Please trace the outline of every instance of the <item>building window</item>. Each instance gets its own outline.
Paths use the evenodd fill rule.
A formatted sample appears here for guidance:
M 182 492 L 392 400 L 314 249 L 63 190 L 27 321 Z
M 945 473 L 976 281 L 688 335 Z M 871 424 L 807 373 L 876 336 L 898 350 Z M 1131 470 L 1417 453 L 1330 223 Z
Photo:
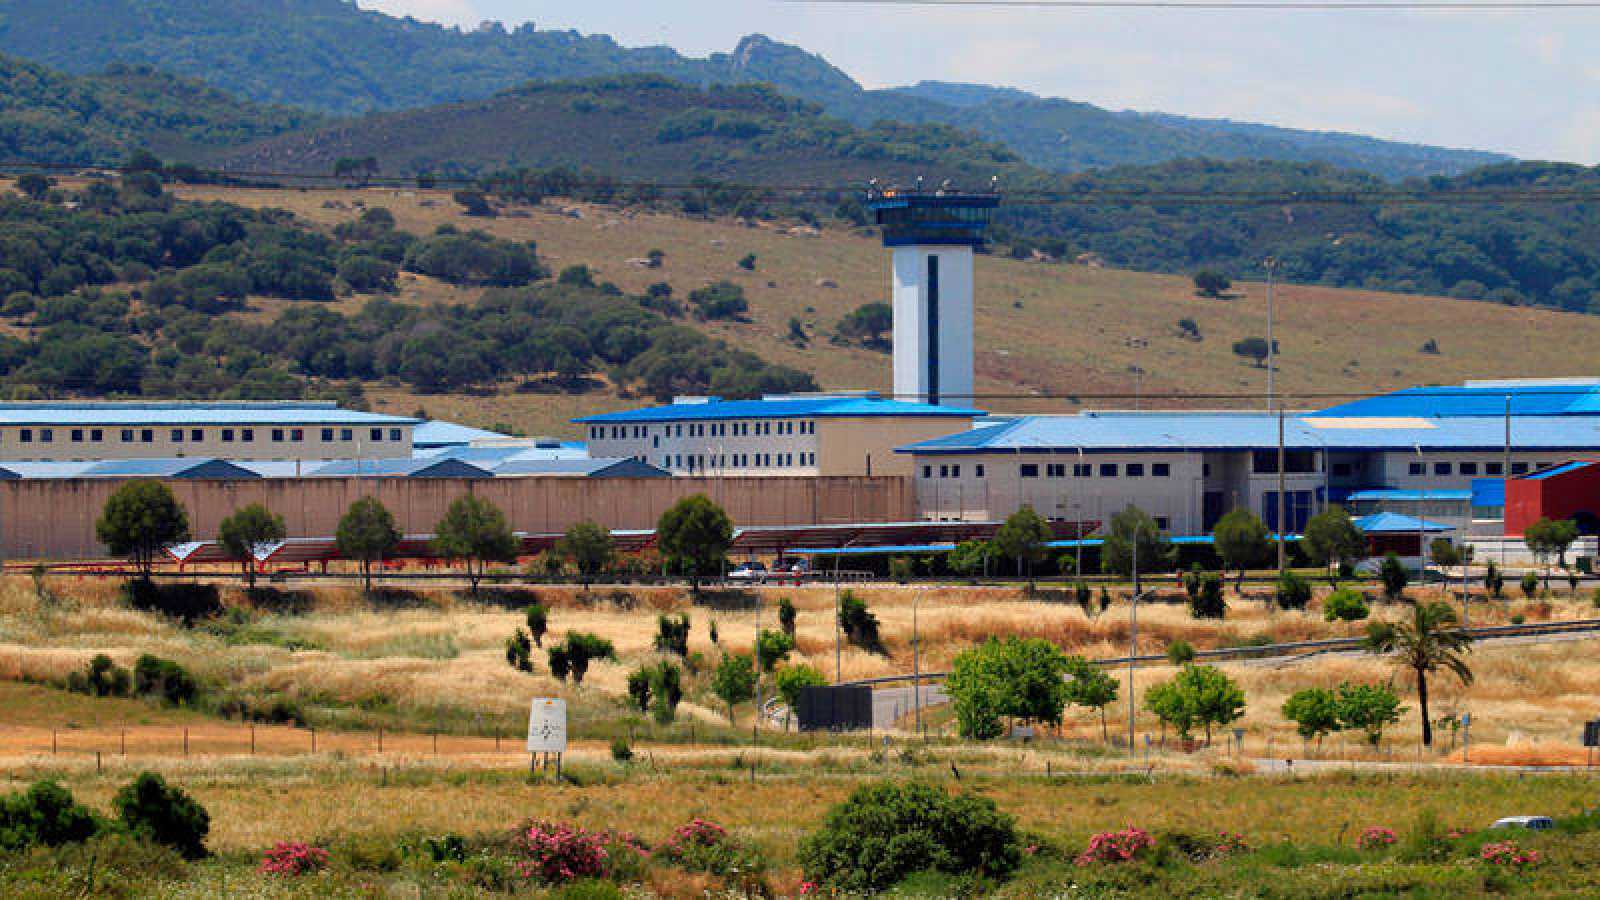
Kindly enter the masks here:
M 961 476 L 961 469 L 960 465 L 952 465 L 952 478 L 957 478 L 958 480 Z
M 304 430 L 297 428 L 290 431 L 290 438 L 291 442 L 302 442 L 304 439 Z
M 1169 530 L 1170 524 L 1169 518 L 1164 516 L 1154 517 L 1154 522 L 1158 530 L 1164 532 Z
M 1489 462 L 1485 464 L 1485 474 L 1492 476 L 1502 476 L 1504 472 L 1503 464 L 1499 462 Z
M 1046 473 L 1048 477 L 1063 477 L 1065 473 L 1065 464 L 1047 464 L 1046 469 Z
M 121 438 L 122 442 L 127 443 L 134 441 L 134 431 L 131 429 L 123 429 L 121 432 Z
M 1208 478 L 1211 476 L 1211 463 L 1202 463 L 1202 478 Z
M 369 438 L 373 443 L 382 442 L 383 438 L 383 430 L 380 428 L 371 428 L 369 431 Z
M 1118 465 L 1114 463 L 1102 463 L 1099 468 L 1099 473 L 1101 477 L 1117 477 L 1118 473 Z
M 40 441 L 43 443 L 49 443 L 53 442 L 53 430 L 49 428 L 44 428 L 40 430 Z
M 83 441 L 84 433 L 82 429 L 72 429 L 70 435 L 70 439 L 72 443 L 82 443 Z
M 190 440 L 193 442 L 203 442 L 203 431 L 199 429 L 192 429 L 190 435 Z
M 285 438 L 285 433 L 283 429 L 274 428 L 271 433 L 271 438 L 273 442 L 282 442 Z
M 949 467 L 946 465 L 941 465 L 939 468 L 939 478 L 949 478 Z
M 1092 464 L 1082 463 L 1073 464 L 1073 473 L 1074 477 L 1091 477 L 1093 473 L 1093 468 Z
M 225 428 L 221 430 L 221 441 L 225 443 L 232 443 L 234 439 L 234 433 L 233 429 Z
M 1459 473 L 1464 476 L 1474 476 L 1478 474 L 1478 464 L 1475 462 L 1461 462 L 1459 468 Z
M 1448 476 L 1452 474 L 1452 464 L 1448 462 L 1437 462 L 1433 464 L 1433 474 L 1436 476 Z
M 349 428 L 343 428 L 340 433 L 340 440 L 343 442 L 351 442 L 353 439 L 353 430 Z
M 1140 463 L 1127 463 L 1125 473 L 1127 477 L 1142 477 L 1144 474 L 1144 464 Z
M 975 477 L 980 478 L 980 479 L 985 477 L 985 467 L 982 463 L 975 465 Z
M 22 443 L 32 443 L 33 439 L 33 433 L 32 429 L 25 429 L 20 430 L 20 439 Z
M 153 429 L 142 429 L 140 432 L 140 438 L 141 442 L 146 444 L 153 443 L 154 439 L 154 433 Z
M 1408 474 L 1412 476 L 1421 476 L 1425 474 L 1425 464 L 1418 462 L 1412 462 L 1408 464 Z
M 103 441 L 103 429 L 90 429 L 90 440 L 97 443 Z
M 323 428 L 321 431 L 321 438 L 323 442 L 332 442 L 334 439 L 334 429 L 330 428 Z
M 1039 471 L 1037 464 L 1021 464 L 1019 471 L 1020 477 L 1027 478 L 1033 478 L 1038 477 Z
M 175 443 L 181 443 L 184 439 L 184 433 L 183 429 L 171 429 L 170 434 L 170 440 Z
M 1170 464 L 1164 463 L 1154 463 L 1151 467 L 1151 473 L 1153 477 L 1170 477 Z
M 1331 474 L 1335 477 L 1349 477 L 1352 473 L 1352 467 L 1350 463 L 1346 462 L 1338 462 L 1331 465 Z
M 398 428 L 392 428 L 389 432 L 389 440 L 393 442 L 398 442 L 402 440 L 402 431 Z

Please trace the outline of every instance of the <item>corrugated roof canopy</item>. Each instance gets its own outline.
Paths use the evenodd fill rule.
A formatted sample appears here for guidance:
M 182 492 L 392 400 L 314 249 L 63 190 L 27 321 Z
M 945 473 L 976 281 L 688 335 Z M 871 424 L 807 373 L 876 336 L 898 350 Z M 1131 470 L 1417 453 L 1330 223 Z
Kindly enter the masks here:
M 594 415 L 573 420 L 582 424 L 618 424 L 675 421 L 741 419 L 903 416 L 931 416 L 973 418 L 983 414 L 976 410 L 884 399 L 872 396 L 833 396 L 829 397 L 792 397 L 727 401 L 716 398 Z
M 82 403 L 0 403 L 0 425 L 102 426 L 223 425 L 415 425 L 419 419 L 342 409 L 333 403 L 311 402 L 207 402 L 201 403 L 151 402 L 86 402 Z

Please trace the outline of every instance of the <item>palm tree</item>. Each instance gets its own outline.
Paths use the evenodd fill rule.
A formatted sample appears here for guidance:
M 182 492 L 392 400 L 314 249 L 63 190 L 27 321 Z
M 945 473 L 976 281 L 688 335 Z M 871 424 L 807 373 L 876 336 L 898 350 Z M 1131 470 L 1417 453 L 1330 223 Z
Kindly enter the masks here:
M 1473 675 L 1462 654 L 1470 651 L 1473 639 L 1469 634 L 1455 627 L 1457 618 L 1450 606 L 1441 602 L 1426 603 L 1412 602 L 1413 614 L 1410 620 L 1397 623 L 1373 623 L 1368 627 L 1367 650 L 1373 653 L 1387 655 L 1398 665 L 1409 669 L 1415 674 L 1422 725 L 1422 741 L 1425 746 L 1432 746 L 1432 728 L 1429 713 L 1427 680 L 1428 674 L 1443 669 L 1455 674 L 1464 686 L 1473 682 Z

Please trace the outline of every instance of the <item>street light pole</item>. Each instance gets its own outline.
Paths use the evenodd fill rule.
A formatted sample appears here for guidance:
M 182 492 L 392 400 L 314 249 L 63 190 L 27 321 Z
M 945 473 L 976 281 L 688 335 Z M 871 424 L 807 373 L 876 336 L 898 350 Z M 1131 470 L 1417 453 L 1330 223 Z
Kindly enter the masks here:
M 1134 680 L 1137 654 L 1137 612 L 1139 597 L 1138 558 L 1138 542 L 1140 535 L 1140 528 L 1136 524 L 1132 540 L 1131 569 L 1133 581 L 1133 589 L 1130 604 L 1130 638 L 1127 680 L 1128 708 L 1128 751 L 1131 757 L 1136 755 L 1134 743 L 1135 739 L 1135 717 L 1136 713 Z
M 918 609 L 921 592 L 917 591 L 913 596 L 913 666 L 914 672 L 913 679 L 915 719 L 915 732 L 920 735 L 923 731 L 921 711 L 920 692 L 920 642 L 918 624 Z

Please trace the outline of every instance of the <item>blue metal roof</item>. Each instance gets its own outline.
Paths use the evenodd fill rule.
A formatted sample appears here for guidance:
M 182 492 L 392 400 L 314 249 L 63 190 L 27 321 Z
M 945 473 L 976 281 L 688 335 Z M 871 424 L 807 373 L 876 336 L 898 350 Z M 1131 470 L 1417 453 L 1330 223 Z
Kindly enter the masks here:
M 611 424 L 742 419 L 852 417 L 907 416 L 936 416 L 958 418 L 974 418 L 983 414 L 978 410 L 892 400 L 871 396 L 834 396 L 830 397 L 790 397 L 728 401 L 715 398 L 587 416 L 572 421 L 582 424 Z
M 897 448 L 907 453 L 1032 452 L 1051 453 L 1149 451 L 1248 450 L 1277 448 L 1277 416 L 1265 413 L 1209 412 L 1093 412 L 1074 415 L 1023 417 Z M 1500 451 L 1506 442 L 1504 417 L 1462 417 L 1421 420 L 1404 417 L 1362 425 L 1331 418 L 1297 415 L 1284 418 L 1284 443 L 1288 449 L 1333 450 L 1453 450 Z M 1513 416 L 1512 442 L 1518 449 L 1588 452 L 1600 447 L 1600 416 Z
M 1445 386 L 1416 387 L 1338 405 L 1310 415 L 1314 417 L 1405 417 L 1436 418 L 1505 416 L 1508 399 L 1512 416 L 1593 415 L 1600 412 L 1600 385 L 1589 383 L 1504 382 Z
M 1435 532 L 1454 531 L 1453 527 L 1445 524 L 1429 521 L 1415 517 L 1391 512 L 1381 512 L 1353 520 L 1356 527 L 1368 534 Z
M 369 459 L 353 459 L 333 461 L 320 466 L 307 474 L 316 477 L 335 477 L 358 476 L 420 478 L 489 478 L 494 476 L 491 471 L 460 460 L 450 459 L 422 458 Z
M 530 458 L 520 457 L 507 460 L 494 466 L 492 470 L 495 476 L 571 476 L 595 478 L 634 477 L 663 478 L 672 477 L 670 472 L 650 464 L 629 458 Z
M 1581 460 L 1568 462 L 1548 469 L 1521 477 L 1525 480 L 1536 481 L 1553 477 L 1584 469 L 1597 464 L 1593 461 Z
M 0 403 L 0 425 L 72 426 L 76 425 L 121 426 L 205 425 L 415 425 L 418 419 L 342 409 L 333 403 L 311 402 L 206 402 L 202 403 L 142 402 L 84 402 L 80 403 Z
M 413 446 L 419 448 L 439 447 L 468 445 L 474 441 L 504 439 L 509 436 L 497 432 L 480 429 L 444 421 L 429 420 L 418 424 L 413 431 Z
M 1347 499 L 1351 501 L 1424 501 L 1429 500 L 1452 501 L 1469 501 L 1472 497 L 1472 491 L 1467 489 L 1365 489 L 1350 493 Z

